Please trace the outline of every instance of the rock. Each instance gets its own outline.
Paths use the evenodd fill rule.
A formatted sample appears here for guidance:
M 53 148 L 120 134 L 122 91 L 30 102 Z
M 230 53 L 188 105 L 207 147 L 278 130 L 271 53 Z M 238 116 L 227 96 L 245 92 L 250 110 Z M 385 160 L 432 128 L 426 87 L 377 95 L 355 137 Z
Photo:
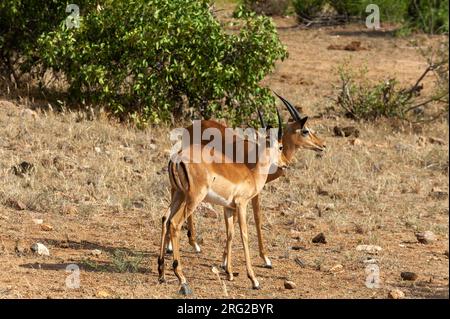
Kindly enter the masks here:
M 401 274 L 400 274 L 402 279 L 404 280 L 411 281 L 415 281 L 418 277 L 419 276 L 416 273 L 412 272 L 405 271 L 407 272 L 401 272 Z
M 347 137 L 352 135 L 358 138 L 360 134 L 359 130 L 352 126 L 345 127 L 341 128 L 337 126 L 335 126 L 333 130 L 334 130 L 335 137 L 336 136 Z
M 429 137 L 428 140 L 429 142 L 433 144 L 444 145 L 446 144 L 446 141 L 442 139 L 433 137 Z
M 286 280 L 285 279 L 284 284 L 285 289 L 294 289 L 296 288 L 296 284 L 292 281 Z
M 43 224 L 43 219 L 32 219 L 32 220 L 36 225 L 40 225 Z
M 388 294 L 388 298 L 393 299 L 402 299 L 406 296 L 405 295 L 401 290 L 397 289 L 392 289 Z
M 7 202 L 7 204 L 8 206 L 17 210 L 26 210 L 28 206 L 19 200 L 12 199 L 8 199 Z
M 436 241 L 436 237 L 434 233 L 430 231 L 426 231 L 424 232 L 416 233 L 415 235 L 419 243 L 425 244 L 429 244 L 435 241 Z
M 101 148 L 96 146 L 95 148 L 94 146 L 94 149 L 96 153 L 101 153 L 101 151 L 102 153 Z
M 291 232 L 291 238 L 293 239 L 300 240 L 301 238 L 301 232 L 297 231 L 298 230 L 291 229 L 290 234 Z
M 37 114 L 34 110 L 28 109 L 23 109 L 21 112 L 21 116 L 24 117 L 35 119 L 37 118 Z
M 156 150 L 157 149 L 157 145 L 152 143 L 150 145 L 149 143 L 149 148 L 152 150 Z
M 23 241 L 19 239 L 19 240 L 16 241 L 15 250 L 16 254 L 20 256 L 23 255 L 27 254 L 29 251 L 28 247 L 27 247 Z
M 41 230 L 46 231 L 51 231 L 53 230 L 53 226 L 52 226 L 48 224 L 41 224 Z
M 363 251 L 369 253 L 377 253 L 383 249 L 379 246 L 373 245 L 358 245 L 356 248 L 357 251 Z
M 96 293 L 96 297 L 101 298 L 106 298 L 110 297 L 110 293 L 104 290 L 100 290 Z
M 363 144 L 364 143 L 360 140 L 362 139 L 356 138 L 354 139 L 352 139 L 348 142 L 352 145 L 355 146 L 359 146 Z
M 301 268 L 305 268 L 306 267 L 306 263 L 299 257 L 296 257 L 294 260 L 296 264 L 300 266 Z
M 377 264 L 378 262 L 378 260 L 370 257 L 366 259 L 362 262 L 365 264 Z
M 39 255 L 48 256 L 50 255 L 49 251 L 47 247 L 41 243 L 36 243 L 31 246 L 31 250 Z
M 12 167 L 11 169 L 13 173 L 14 174 L 22 177 L 25 175 L 33 173 L 35 170 L 35 169 L 34 165 L 28 162 L 24 161 L 19 164 Z
M 322 233 L 320 233 L 316 235 L 312 240 L 313 243 L 319 243 L 326 244 L 327 242 L 324 234 Z
M 447 198 L 448 196 L 448 192 L 435 187 L 433 187 L 429 195 L 433 198 L 438 200 L 442 200 Z
M 133 158 L 129 156 L 123 156 L 122 159 L 124 162 L 131 164 L 135 163 L 134 162 Z
M 140 209 L 144 208 L 144 201 L 142 200 L 136 200 L 138 201 L 133 201 L 132 204 L 134 208 L 136 208 Z
M 344 270 L 344 269 L 343 265 L 339 264 L 334 265 L 333 267 L 331 267 L 329 271 L 332 273 L 336 273 L 343 272 Z
M 307 251 L 307 248 L 306 248 L 302 246 L 292 246 L 291 249 L 297 251 L 301 250 L 306 251 Z
M 101 255 L 102 251 L 98 249 L 91 250 L 91 255 L 97 256 Z

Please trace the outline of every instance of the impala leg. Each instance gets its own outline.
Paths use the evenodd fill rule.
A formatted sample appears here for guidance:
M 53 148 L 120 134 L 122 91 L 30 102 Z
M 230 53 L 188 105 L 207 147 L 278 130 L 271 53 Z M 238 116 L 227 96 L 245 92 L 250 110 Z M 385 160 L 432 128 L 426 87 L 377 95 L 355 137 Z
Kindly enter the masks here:
M 184 196 L 179 192 L 175 193 L 177 194 L 172 194 L 171 204 L 166 213 L 162 219 L 162 225 L 161 238 L 160 253 L 158 259 L 158 265 L 159 281 L 160 283 L 165 282 L 165 266 L 164 261 L 165 253 L 165 249 L 170 241 L 168 229 L 168 223 L 171 217 L 178 211 L 184 209 Z
M 252 281 L 253 289 L 260 289 L 260 286 L 252 268 L 251 261 L 248 244 L 248 232 L 246 218 L 246 210 L 247 202 L 239 203 L 237 207 L 240 228 L 242 241 L 244 250 L 247 272 L 248 277 Z
M 227 211 L 227 208 L 224 207 L 224 217 L 226 229 L 226 233 L 228 234 L 229 225 L 229 221 L 233 223 L 233 235 L 234 233 L 234 225 L 238 219 L 237 216 L 237 210 L 233 210 L 230 212 Z M 224 249 L 222 262 L 221 267 L 225 270 L 226 270 L 227 264 L 228 249 L 227 248 L 228 240 L 227 242 Z M 228 215 L 226 214 L 230 213 L 230 215 L 232 211 L 232 217 L 234 217 L 230 220 L 228 220 Z
M 201 248 L 200 247 L 196 241 L 196 230 L 195 228 L 193 214 L 191 214 L 187 219 L 188 225 L 188 229 L 187 236 L 188 234 L 189 243 L 194 249 L 197 253 L 201 252 Z
M 258 240 L 259 250 L 260 257 L 263 259 L 265 264 L 264 267 L 272 269 L 272 265 L 271 261 L 266 254 L 264 246 L 264 244 L 262 232 L 262 223 L 260 211 L 259 197 L 258 195 L 254 197 L 253 196 L 252 203 L 253 211 L 255 222 Z
M 224 210 L 224 214 L 226 227 L 227 236 L 226 249 L 224 253 L 223 263 L 223 267 L 224 267 L 228 276 L 228 280 L 232 281 L 234 278 L 233 279 L 232 262 L 232 242 L 234 235 L 234 216 L 235 210 L 229 208 L 225 208 Z
M 172 241 L 170 238 L 169 239 L 166 243 L 165 248 L 166 246 L 166 252 L 167 254 L 171 254 L 173 252 Z M 172 202 L 174 195 L 176 191 L 176 189 L 172 187 L 171 190 L 171 202 Z M 169 236 L 168 234 L 167 236 Z M 168 219 L 168 216 L 167 217 Z
M 181 231 L 181 228 L 186 219 L 195 211 L 195 209 L 204 197 L 205 196 L 200 193 L 198 197 L 194 200 L 188 197 L 186 199 L 186 204 L 183 210 L 178 210 L 173 216 L 170 221 L 169 227 L 173 245 L 173 259 L 174 257 L 173 266 L 174 272 L 178 279 L 180 284 L 180 294 L 187 295 L 192 293 L 192 292 L 183 273 L 180 258 L 179 236 Z

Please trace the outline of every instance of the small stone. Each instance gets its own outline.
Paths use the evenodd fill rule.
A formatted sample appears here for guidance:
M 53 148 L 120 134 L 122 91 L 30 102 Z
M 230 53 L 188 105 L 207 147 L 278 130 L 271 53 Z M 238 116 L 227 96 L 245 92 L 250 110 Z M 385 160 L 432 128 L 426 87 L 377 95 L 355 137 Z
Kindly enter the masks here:
M 435 241 L 436 241 L 436 237 L 434 233 L 430 231 L 426 231 L 424 232 L 416 233 L 415 235 L 418 241 L 419 242 L 423 244 L 429 244 Z
M 383 249 L 379 246 L 375 245 L 358 245 L 356 248 L 357 251 L 363 251 L 369 253 L 377 253 Z
M 91 251 L 91 255 L 97 256 L 101 255 L 102 251 L 98 249 L 95 249 Z
M 373 258 L 370 258 L 370 257 L 366 259 L 362 262 L 365 264 L 377 264 L 378 262 L 378 260 Z
M 416 273 L 412 272 L 405 271 L 407 272 L 401 272 L 401 278 L 404 280 L 411 281 L 415 281 L 418 277 L 419 276 Z
M 344 270 L 344 269 L 343 265 L 339 264 L 336 265 L 332 267 L 331 267 L 329 271 L 332 273 L 336 273 L 343 272 Z
M 106 298 L 110 297 L 110 293 L 104 290 L 100 290 L 96 293 L 96 297 L 101 298 Z
M 324 234 L 322 233 L 320 233 L 316 235 L 312 240 L 313 243 L 319 243 L 326 244 L 327 242 Z
M 123 156 L 122 159 L 124 162 L 131 164 L 135 163 L 134 162 L 133 158 L 129 156 Z
M 27 209 L 27 205 L 20 201 L 20 200 L 8 199 L 7 202 L 8 206 L 17 210 L 25 210 Z
M 15 251 L 19 256 L 27 254 L 29 251 L 28 247 L 27 247 L 23 241 L 19 239 L 19 240 L 16 241 L 15 250 Z
M 149 143 L 149 148 L 152 150 L 156 150 L 157 148 L 156 144 L 151 143 L 150 145 Z
M 95 152 L 97 153 L 101 153 L 101 148 L 99 147 L 94 147 Z
M 41 230 L 46 231 L 51 231 L 53 230 L 53 226 L 52 226 L 48 224 L 41 224 Z
M 50 255 L 49 251 L 47 247 L 41 243 L 36 243 L 31 246 L 31 250 L 39 255 L 49 256 Z
M 284 284 L 285 289 L 294 289 L 296 288 L 296 284 L 292 281 L 286 280 L 285 279 Z
M 43 219 L 32 219 L 32 220 L 36 225 L 40 225 L 43 224 Z
M 354 138 L 356 139 L 352 139 L 348 142 L 352 145 L 355 146 L 359 146 L 363 144 L 361 140 L 358 138 Z
M 395 289 L 391 290 L 388 294 L 388 297 L 391 299 L 402 299 L 406 296 L 405 295 L 401 290 L 397 289 Z

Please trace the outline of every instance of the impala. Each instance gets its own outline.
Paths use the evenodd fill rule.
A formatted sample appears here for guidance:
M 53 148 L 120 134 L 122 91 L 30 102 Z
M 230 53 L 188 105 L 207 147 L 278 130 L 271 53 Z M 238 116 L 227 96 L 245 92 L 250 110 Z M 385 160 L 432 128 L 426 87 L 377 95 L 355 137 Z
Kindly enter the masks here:
M 302 117 L 297 110 L 290 102 L 274 92 L 281 100 L 286 107 L 294 121 L 287 124 L 282 137 L 283 151 L 283 158 L 288 165 L 291 162 L 295 154 L 298 149 L 309 149 L 320 153 L 324 151 L 326 147 L 325 142 L 306 126 L 308 117 Z M 259 194 L 252 198 L 253 211 L 258 240 L 259 252 L 260 256 L 264 261 L 264 267 L 268 268 L 272 268 L 272 263 L 265 251 L 262 229 L 262 223 L 259 198 Z M 193 218 L 192 214 L 188 219 L 188 237 L 190 245 L 198 252 L 200 252 L 200 247 L 195 240 L 196 235 Z M 215 121 L 207 120 L 201 121 L 201 131 L 203 132 L 208 129 L 213 128 L 218 129 L 221 133 L 224 138 L 227 127 Z M 284 169 L 280 167 L 274 172 L 269 174 L 266 183 L 270 182 L 284 175 Z M 193 135 L 193 127 L 191 124 L 187 129 L 191 138 Z M 222 266 L 226 268 L 226 253 L 224 253 Z M 202 139 L 201 144 L 205 145 L 209 143 L 210 139 Z M 245 164 L 250 168 L 254 167 L 254 162 Z M 167 252 L 173 251 L 169 242 Z M 199 142 L 191 139 L 191 144 Z M 225 140 L 223 140 L 223 150 L 224 148 Z M 244 158 L 248 158 L 245 154 Z M 172 195 L 174 190 L 172 187 Z
M 223 206 L 225 210 L 225 216 L 227 235 L 227 259 L 226 270 L 229 280 L 233 280 L 231 246 L 234 233 L 234 217 L 235 211 L 238 219 L 244 250 L 247 272 L 254 289 L 259 289 L 260 285 L 252 269 L 248 245 L 248 239 L 246 219 L 246 210 L 248 202 L 260 192 L 265 184 L 272 166 L 284 167 L 281 142 L 282 134 L 281 117 L 277 111 L 279 126 L 277 140 L 265 138 L 271 135 L 259 136 L 258 144 L 246 139 L 247 149 L 258 150 L 258 156 L 253 168 L 249 168 L 246 164 L 233 161 L 227 161 L 223 152 L 215 152 L 215 148 L 209 148 L 208 145 L 192 144 L 178 152 L 176 159 L 170 159 L 168 169 L 171 186 L 173 190 L 170 207 L 163 219 L 162 226 L 160 253 L 158 260 L 159 282 L 165 282 L 165 267 L 164 262 L 165 248 L 170 238 L 173 245 L 173 268 L 181 286 L 180 293 L 188 295 L 191 291 L 183 274 L 180 261 L 179 242 L 179 235 L 182 225 L 188 217 L 192 215 L 198 205 L 204 201 Z M 197 156 L 203 159 L 204 152 L 212 154 L 214 160 L 197 162 L 191 160 Z M 266 126 L 266 134 L 270 132 Z

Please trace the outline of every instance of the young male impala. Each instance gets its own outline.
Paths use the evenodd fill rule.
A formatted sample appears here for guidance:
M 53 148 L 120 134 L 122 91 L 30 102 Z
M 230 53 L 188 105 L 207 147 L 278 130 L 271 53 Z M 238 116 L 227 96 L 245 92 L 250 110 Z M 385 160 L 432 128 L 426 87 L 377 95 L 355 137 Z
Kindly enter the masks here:
M 244 163 L 227 160 L 223 152 L 217 152 L 207 145 L 191 144 L 178 152 L 177 160 L 170 160 L 168 169 L 170 181 L 173 191 L 169 211 L 163 218 L 160 252 L 158 263 L 159 279 L 161 283 L 165 281 L 165 267 L 164 263 L 165 249 L 170 237 L 173 245 L 173 269 L 181 285 L 180 293 L 187 294 L 191 292 L 181 268 L 179 246 L 179 234 L 183 223 L 195 210 L 202 201 L 210 202 L 224 207 L 227 233 L 227 259 L 226 270 L 231 281 L 233 276 L 232 267 L 231 243 L 234 235 L 234 214 L 237 213 L 244 250 L 247 272 L 254 289 L 259 289 L 260 285 L 252 269 L 248 245 L 248 239 L 246 219 L 246 208 L 249 201 L 261 191 L 266 182 L 270 170 L 273 165 L 284 167 L 281 142 L 282 134 L 282 125 L 280 116 L 277 111 L 279 123 L 278 139 L 274 140 L 269 134 L 270 139 L 266 140 L 266 136 L 259 136 L 257 144 L 246 139 L 247 148 L 257 149 L 258 153 L 257 159 L 252 170 Z M 212 157 L 212 161 L 203 161 L 204 156 L 207 152 Z M 199 163 L 192 160 L 196 156 L 202 159 Z
M 288 165 L 292 160 L 297 149 L 307 149 L 319 152 L 324 151 L 326 147 L 325 142 L 306 126 L 308 117 L 302 117 L 293 105 L 281 96 L 274 92 L 281 100 L 291 115 L 293 122 L 288 122 L 285 129 L 282 137 L 283 151 L 283 156 Z M 262 226 L 261 214 L 258 193 L 252 200 L 253 211 L 258 240 L 260 258 L 261 257 L 264 261 L 266 268 L 272 268 L 272 264 L 265 251 L 261 225 Z M 193 218 L 192 214 L 188 219 L 188 234 L 189 242 L 198 253 L 201 250 L 195 239 L 196 235 Z M 227 127 L 215 121 L 207 120 L 201 121 L 201 132 L 211 128 L 218 129 L 221 133 L 221 137 L 225 136 L 225 131 Z M 275 172 L 269 174 L 266 183 L 275 180 L 284 174 L 284 169 L 280 167 Z M 189 136 L 193 136 L 193 127 L 192 125 L 187 128 Z M 201 144 L 205 145 L 209 143 L 210 139 L 206 138 L 200 140 Z M 226 267 L 226 253 L 224 253 L 223 262 L 222 266 Z M 246 163 L 250 169 L 255 163 Z M 191 144 L 199 142 L 191 139 Z M 168 252 L 172 250 L 169 243 Z

